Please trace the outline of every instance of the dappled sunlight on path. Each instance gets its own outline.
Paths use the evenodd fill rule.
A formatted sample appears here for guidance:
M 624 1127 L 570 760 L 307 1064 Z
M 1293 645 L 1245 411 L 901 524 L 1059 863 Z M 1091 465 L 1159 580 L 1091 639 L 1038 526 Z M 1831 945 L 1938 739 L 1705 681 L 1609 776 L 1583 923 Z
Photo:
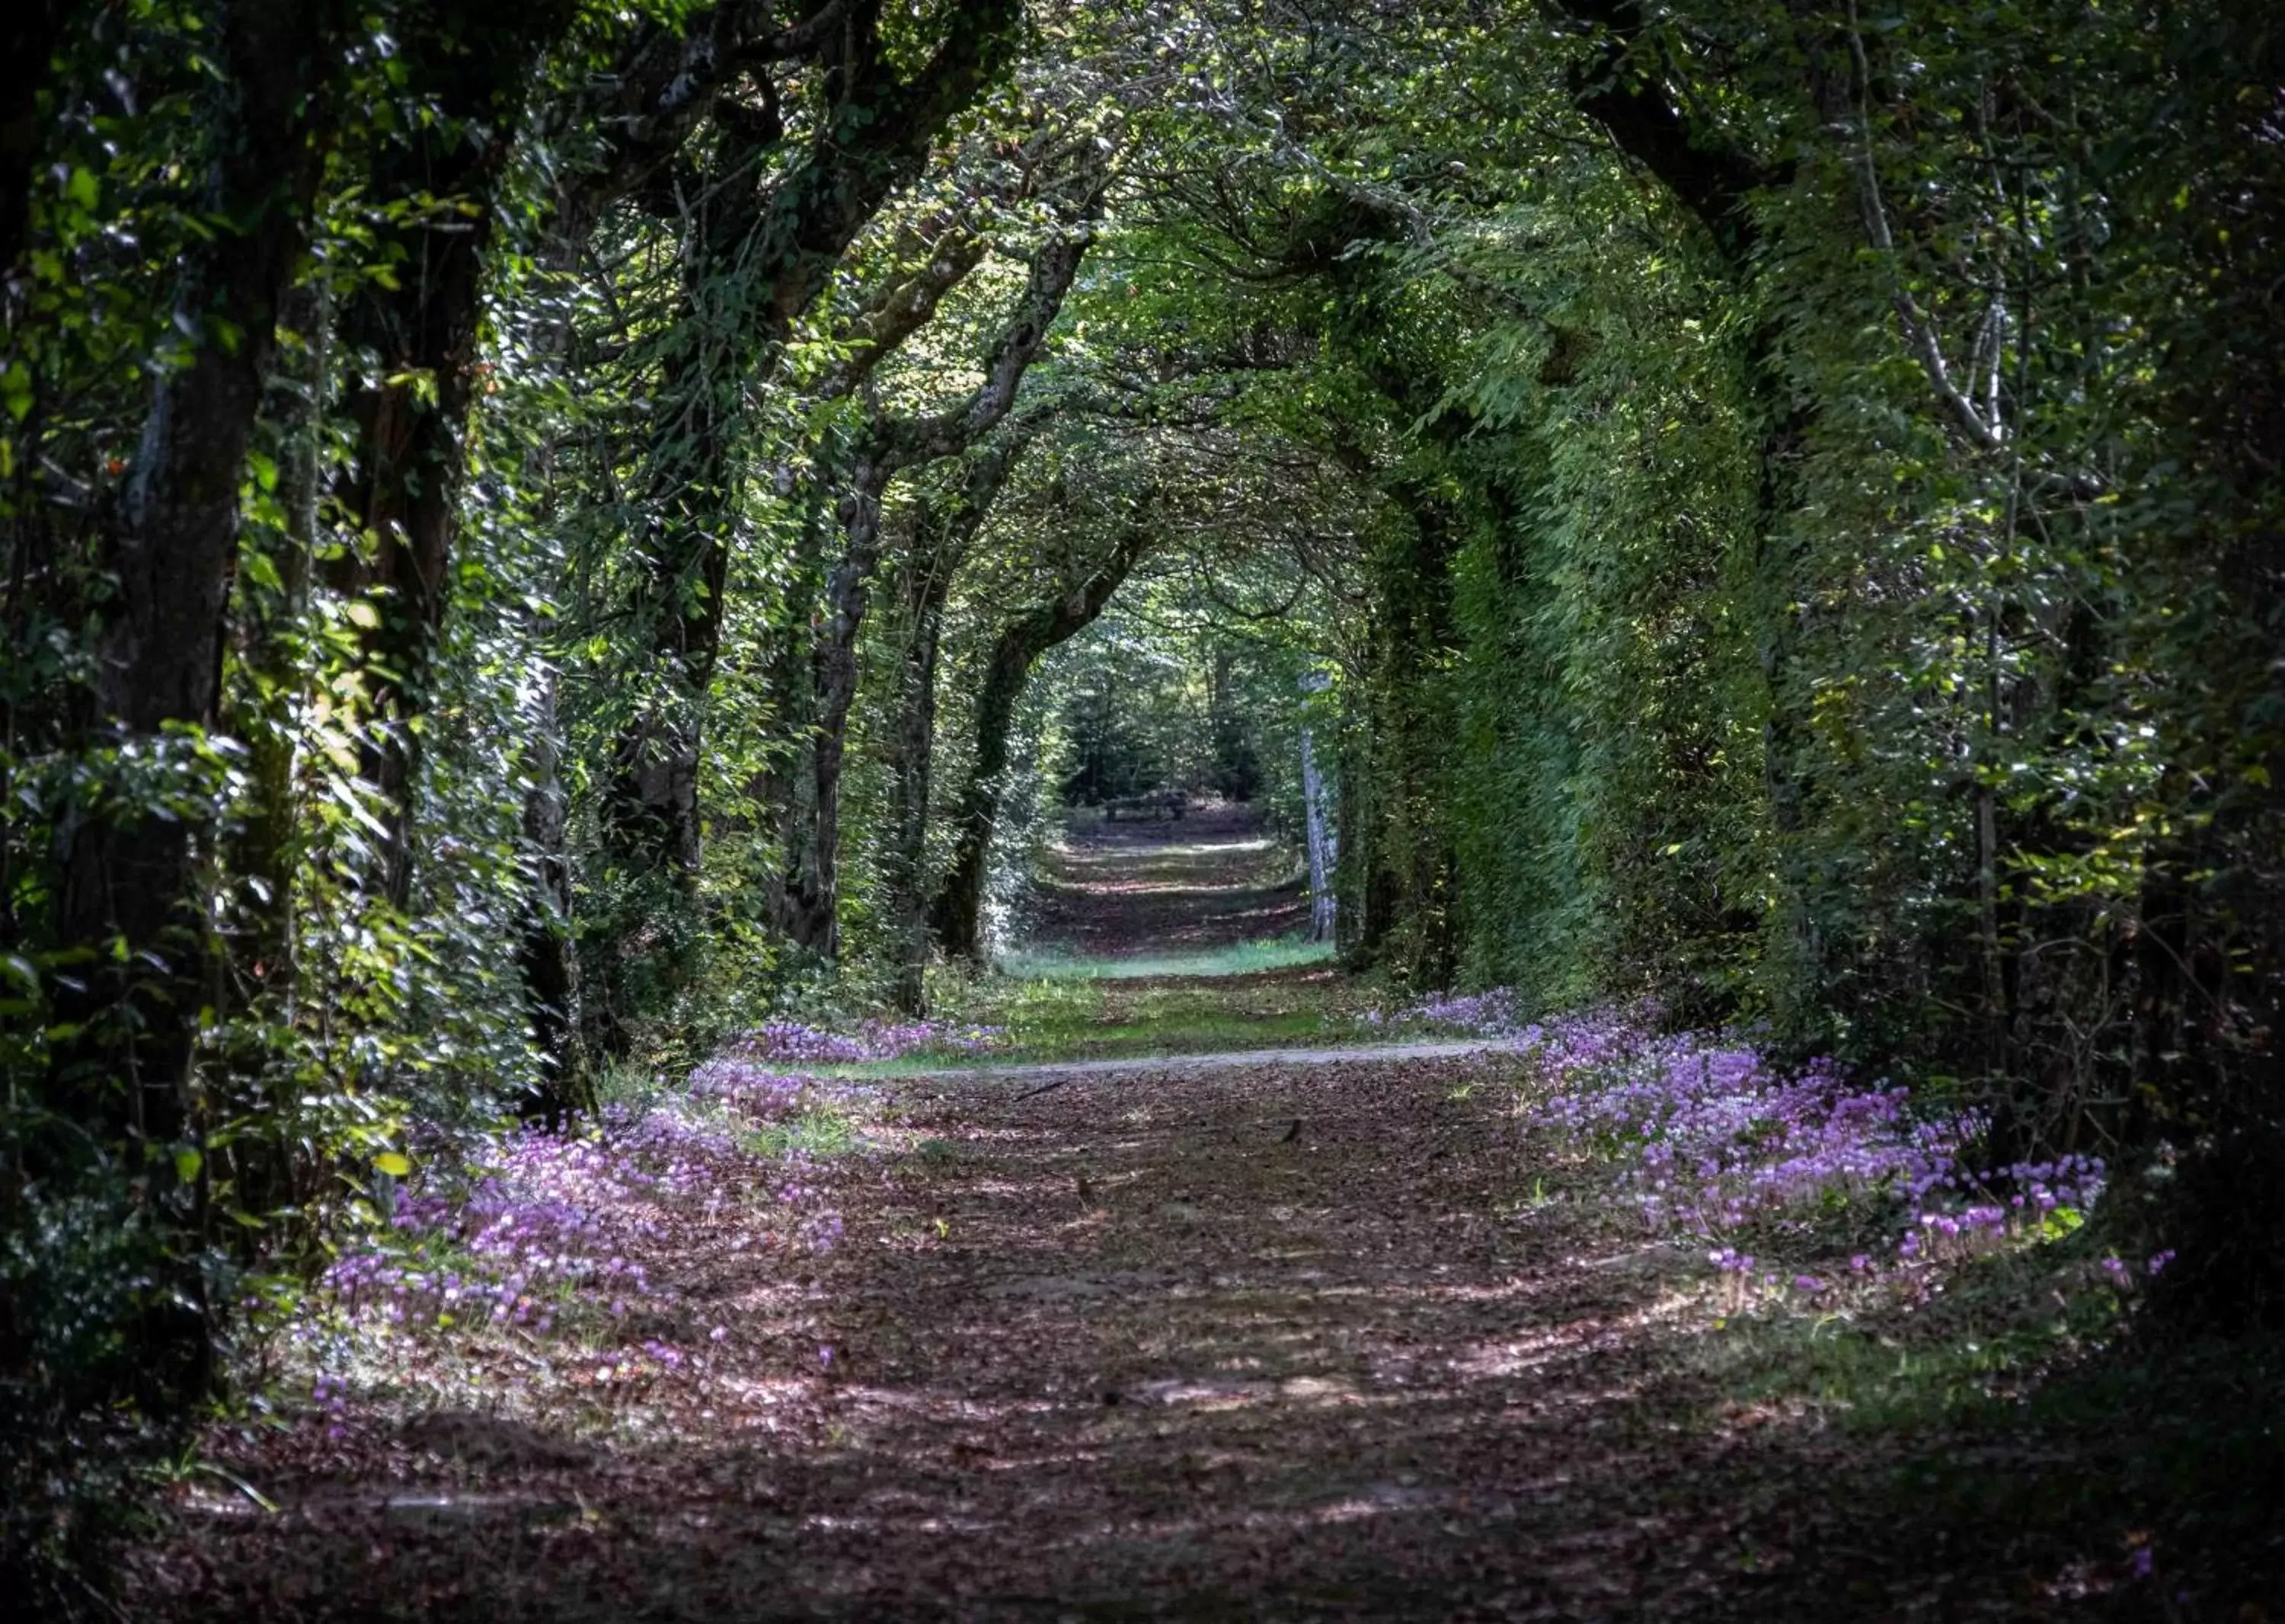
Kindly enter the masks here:
M 514 1334 L 436 1354 L 460 1362 L 419 1391 L 368 1382 L 330 1428 L 230 1429 L 215 1455 L 228 1475 L 177 1495 L 171 1537 L 142 1557 L 136 1593 L 165 1618 L 567 1620 L 760 1619 L 1947 1620 L 2060 1616 L 2020 1575 L 2057 1572 L 2052 1544 L 2023 1555 L 2002 1524 L 1943 1528 L 1941 1563 L 1896 1538 L 1896 1481 L 1910 1440 L 1830 1427 L 1831 1408 L 1725 1389 L 1708 1348 L 1737 1309 L 1693 1237 L 1652 1221 L 1613 1185 L 1558 1068 L 1504 1040 L 908 1071 L 848 1089 L 854 1148 L 797 1162 L 807 1220 L 789 1219 L 782 1190 L 726 1189 L 629 1228 L 624 1263 L 658 1289 L 632 1312 L 642 1334 L 694 1352 L 654 1366 Z M 1270 898 L 1303 908 L 1283 864 L 1237 813 L 1074 838 L 1041 917 L 1066 952 L 1230 945 Z M 1331 969 L 1163 978 L 1265 1032 L 1265 995 L 1331 997 Z M 841 1038 L 790 1026 L 750 1039 L 747 1069 L 900 1054 L 899 1028 Z M 1135 982 L 1098 1007 L 1115 1024 L 1150 1002 Z
M 950 1587 L 973 1580 L 986 1596 L 1025 1589 L 1101 1608 L 1209 1616 L 1226 1600 L 1278 1597 L 1286 1611 L 1440 1617 L 1464 1600 L 1522 1612 L 1567 1590 L 1549 1578 L 1546 1542 L 1584 1533 L 1627 1454 L 1665 1450 L 1635 1463 L 1645 1492 L 1674 1466 L 1670 1438 L 1630 1405 L 1658 1368 L 1631 1321 L 1643 1305 L 1584 1259 L 1548 1267 L 1567 1247 L 1554 1218 L 1503 1202 L 1518 1170 L 1489 1061 L 1329 1071 L 1267 1065 L 1237 1076 L 1166 1073 L 1146 1088 L 1080 1084 L 1030 1102 L 993 1103 L 963 1088 L 916 1102 L 915 1130 L 931 1132 L 924 1173 L 873 1226 L 930 1237 L 918 1251 L 855 1250 L 835 1313 L 862 1372 L 887 1393 L 922 1398 L 868 1417 L 867 1441 L 904 1463 L 900 1479 L 962 1444 L 923 1420 L 949 1371 L 964 1400 L 989 1395 L 1003 1407 L 968 1443 L 992 1463 L 961 1485 L 964 1505 L 995 1534 L 911 1552 Z M 1647 1574 L 1662 1562 L 1654 1529 L 1606 1530 Z M 1486 1352 L 1523 1343 L 1535 1351 L 1503 1369 Z M 1603 1485 L 1572 1513 L 1571 1485 Z M 1692 1568 L 1689 1549 L 1668 1543 L 1679 1572 Z
M 1020 1102 L 970 1085 L 916 1086 L 889 1163 L 852 1158 L 831 1174 L 847 1225 L 840 1247 L 781 1282 L 724 1249 L 648 1261 L 732 1324 L 719 1359 L 644 1431 L 577 1439 L 527 1424 L 514 1447 L 474 1443 L 475 1432 L 405 1428 L 388 1454 L 389 1480 L 302 1482 L 280 1519 L 251 1519 L 216 1498 L 199 1543 L 217 1593 L 273 1616 L 316 1616 L 278 1587 L 296 1570 L 355 1573 L 380 1614 L 433 1609 L 491 1617 L 997 1616 L 1054 1600 L 1086 1616 L 1567 1616 L 1622 1601 L 1694 1595 L 1736 1526 L 1711 1473 L 1723 1446 L 1672 1432 L 1660 1338 L 1661 1270 L 1606 1268 L 1608 1243 L 1571 1231 L 1562 1207 L 1521 1203 L 1504 1057 L 1165 1074 L 1142 1087 L 1088 1080 Z
M 1207 804 L 1178 820 L 1103 822 L 1082 817 L 1050 848 L 1029 925 L 1030 951 L 1037 953 L 1113 957 L 1142 953 L 1199 953 L 1290 935 L 1307 925 L 1307 894 L 1292 852 L 1266 836 L 1251 808 Z
M 1518 1127 L 1519 1058 L 1501 1054 L 1330 1066 L 1281 1063 L 1090 1078 L 1025 1099 L 986 1079 L 915 1079 L 869 1151 L 815 1172 L 846 1226 L 831 1251 L 794 1259 L 750 1247 L 737 1220 L 663 1241 L 640 1259 L 724 1335 L 693 1367 L 608 1393 L 552 1376 L 561 1408 L 511 1424 L 479 1416 L 403 1417 L 288 1475 L 242 1458 L 284 1508 L 266 1517 L 221 1487 L 186 1503 L 183 1537 L 149 1579 L 168 1616 L 533 1620 L 809 1618 L 1838 1618 L 1830 1589 L 1867 1565 L 1819 1538 L 1847 1504 L 1803 1487 L 1876 1471 L 1879 1453 L 1800 1431 L 1794 1410 L 1717 1406 L 1690 1354 L 1711 1320 L 1702 1269 L 1543 1183 L 1564 1170 Z M 1812 1553 L 1823 1577 L 1782 1583 Z

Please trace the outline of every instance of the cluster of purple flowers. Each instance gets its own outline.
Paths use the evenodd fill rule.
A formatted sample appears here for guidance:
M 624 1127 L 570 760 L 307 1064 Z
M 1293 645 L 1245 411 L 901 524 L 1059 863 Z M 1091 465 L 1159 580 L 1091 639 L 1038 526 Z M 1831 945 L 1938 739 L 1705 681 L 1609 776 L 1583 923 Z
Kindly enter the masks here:
M 1005 1038 L 1004 1028 L 925 1021 L 897 1023 L 876 1020 L 863 1022 L 851 1032 L 833 1032 L 790 1021 L 775 1021 L 744 1034 L 731 1046 L 734 1055 L 746 1060 L 823 1063 L 841 1063 L 898 1059 L 922 1051 L 943 1054 L 974 1055 L 988 1052 Z
M 1918 1230 L 1904 1236 L 1898 1250 L 1905 1258 L 1965 1253 L 2008 1237 L 2027 1221 L 2044 1225 L 2053 1214 L 2080 1215 L 2097 1201 L 2106 1183 L 2106 1166 L 2100 1158 L 2067 1154 L 2052 1161 L 2016 1164 L 1972 1175 L 1955 1168 L 1907 1187 L 1906 1195 L 1916 1209 Z M 1995 1189 L 2011 1190 L 2003 1199 L 1991 1194 Z
M 472 1170 L 438 1154 L 420 1179 L 395 1189 L 385 1232 L 344 1252 L 323 1275 L 323 1299 L 351 1316 L 407 1328 L 495 1325 L 544 1335 L 565 1309 L 580 1304 L 623 1320 L 636 1298 L 670 1308 L 673 1298 L 635 1258 L 674 1221 L 711 1217 L 769 1190 L 784 1215 L 775 1228 L 789 1247 L 817 1253 L 833 1249 L 843 1224 L 810 1174 L 805 1153 L 764 1154 L 744 1132 L 852 1090 L 773 1073 L 732 1055 L 697 1067 L 687 1090 L 647 1110 L 613 1105 L 584 1134 L 523 1127 L 493 1142 L 482 1167 Z M 611 1358 L 615 1377 L 682 1369 L 689 1355 L 654 1336 Z M 320 1375 L 315 1397 L 338 1424 L 346 1389 L 339 1375 Z
M 2079 1155 L 1980 1170 L 1967 1159 L 1984 1124 L 1974 1111 L 1916 1111 L 1905 1087 L 1857 1083 L 1830 1060 L 1784 1070 L 1747 1042 L 1718 1033 L 1659 1034 L 1609 1011 L 1527 1025 L 1515 1034 L 1551 1088 L 1526 1112 L 1529 1122 L 1602 1147 L 1622 1157 L 1622 1179 L 1652 1229 L 1682 1229 L 1719 1243 L 1753 1228 L 1798 1227 L 1833 1206 L 1901 1205 L 1905 1231 L 1896 1248 L 1900 1259 L 1952 1257 L 1998 1245 L 2019 1235 L 2075 1225 L 2102 1193 L 2106 1173 L 2100 1159 Z M 1755 1259 L 1724 1243 L 1708 1259 L 1724 1275 L 1754 1277 Z M 1827 1289 L 1822 1278 L 1803 1274 L 1791 1283 L 1802 1293 Z M 1497 1016 L 1484 996 L 1460 1003 Z M 1763 1270 L 1763 1283 L 1783 1287 L 1782 1274 Z M 1863 1274 L 1869 1261 L 1858 1253 L 1850 1270 Z
M 478 1173 L 397 1194 L 389 1220 L 396 1243 L 377 1243 L 346 1252 L 327 1272 L 324 1283 L 343 1307 L 377 1309 L 392 1323 L 488 1322 L 546 1330 L 561 1302 L 581 1295 L 609 1302 L 620 1314 L 628 1297 L 653 1294 L 648 1270 L 626 1255 L 659 1231 L 665 1205 L 701 1201 L 753 1178 L 761 1163 L 726 1131 L 670 1110 L 640 1114 L 614 1107 L 591 1136 L 524 1128 L 500 1141 L 493 1165 Z M 421 1259 L 437 1257 L 451 1260 L 428 1267 Z
M 724 1053 L 694 1068 L 686 1083 L 692 1096 L 720 1102 L 743 1116 L 764 1121 L 778 1120 L 789 1114 L 800 1099 L 809 1079 L 773 1070 L 748 1056 Z
M 1395 1018 L 1400 1024 L 1457 1028 L 1479 1036 L 1502 1036 L 1519 1031 L 1516 1000 L 1512 989 L 1496 988 L 1474 994 L 1434 993 L 1402 1009 Z

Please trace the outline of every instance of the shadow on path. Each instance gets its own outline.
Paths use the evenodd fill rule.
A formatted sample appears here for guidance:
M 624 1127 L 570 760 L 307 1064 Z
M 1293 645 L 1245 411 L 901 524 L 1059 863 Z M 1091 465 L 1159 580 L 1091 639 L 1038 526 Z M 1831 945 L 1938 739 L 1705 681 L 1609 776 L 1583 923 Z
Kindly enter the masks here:
M 1514 1061 L 1487 1058 L 1164 1074 L 1146 1091 L 1090 1079 L 1029 1102 L 916 1090 L 896 1157 L 846 1160 L 833 1179 L 848 1228 L 832 1255 L 798 1267 L 737 1250 L 734 1224 L 647 1259 L 733 1327 L 712 1367 L 676 1391 L 625 1391 L 605 1432 L 458 1414 L 400 1421 L 381 1456 L 265 1474 L 275 1516 L 220 1489 L 198 1502 L 143 1586 L 156 1617 L 287 1619 L 1293 1619 L 1943 1620 L 2147 1615 L 2103 1577 L 2072 1581 L 2053 1534 L 1933 1517 L 1897 1487 L 1904 1445 L 1805 1426 L 1797 1408 L 1724 1403 L 1692 1370 L 1687 1345 L 1707 1324 L 1701 1290 L 1672 1249 L 1615 1240 L 1582 1205 L 1519 1198 L 1535 1180 L 1507 1111 Z M 1978 1471 L 2075 1471 L 1998 1451 Z
M 1031 945 L 1038 950 L 1088 957 L 1197 953 L 1292 935 L 1308 925 L 1307 891 L 1290 851 L 1266 834 L 1252 810 L 1242 805 L 1210 804 L 1194 808 L 1182 820 L 1101 821 L 1083 813 L 1045 855 L 1043 874 L 1029 921 Z
M 662 1230 L 642 1263 L 703 1317 L 658 1330 L 709 1351 L 692 1369 L 609 1383 L 559 1349 L 467 1355 L 465 1412 L 372 1412 L 338 1448 L 285 1446 L 251 1431 L 228 1459 L 279 1503 L 272 1513 L 220 1484 L 181 1498 L 170 1538 L 143 1557 L 132 1599 L 145 1617 L 224 1619 L 717 1620 L 1976 1620 L 2202 1616 L 2121 1581 L 2117 1529 L 2094 1512 L 2043 1526 L 1912 1487 L 1945 1440 L 1828 1427 L 1806 1403 L 1725 1399 L 1695 1345 L 1718 1327 L 1700 1261 L 1616 1224 L 1572 1151 L 1517 1136 L 1519 1057 L 1493 1053 L 1299 1064 L 1289 1055 L 1077 1075 L 1048 1093 L 908 1077 L 873 1149 L 813 1171 L 846 1220 L 840 1245 L 821 1258 L 772 1249 L 734 1197 L 703 1224 Z M 1286 887 L 1233 818 L 1077 838 L 1045 926 L 1083 950 L 1231 940 Z M 2042 1495 L 2108 1469 L 2096 1449 L 2035 1454 L 2018 1442 L 1952 1462 L 1979 1481 Z M 561 1407 L 488 1413 L 543 1380 Z

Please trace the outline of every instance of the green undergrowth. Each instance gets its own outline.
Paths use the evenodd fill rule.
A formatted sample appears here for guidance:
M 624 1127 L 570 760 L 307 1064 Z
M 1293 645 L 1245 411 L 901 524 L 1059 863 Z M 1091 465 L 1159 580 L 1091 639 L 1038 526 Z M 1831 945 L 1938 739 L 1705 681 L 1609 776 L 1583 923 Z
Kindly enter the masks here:
M 2095 1617 L 2261 1619 L 2285 1591 L 2285 1338 L 2174 1339 L 2105 1284 L 2090 1247 L 2074 1243 L 1972 1261 L 1944 1282 L 1939 1295 L 1848 1320 L 1791 1314 L 1761 1316 L 1697 1339 L 1692 1363 L 1711 1387 L 1708 1421 L 1740 1412 L 1791 1414 L 1804 1437 L 1823 1436 L 1831 1491 L 1841 1518 L 1927 1551 L 1987 1549 L 2022 1573 L 2077 1593 Z
M 2133 1306 L 2102 1277 L 2092 1247 L 2081 1239 L 2056 1245 L 2022 1247 L 1951 1265 L 1942 1278 L 1919 1283 L 1917 1291 L 1825 1313 L 1804 1307 L 1722 1316 L 1699 1346 L 1698 1363 L 1727 1397 L 1742 1401 L 1812 1405 L 1844 1428 L 1891 1431 L 1991 1405 L 2011 1408 L 2036 1393 L 2046 1377 L 2084 1361 L 2123 1337 Z
M 863 1146 L 862 1126 L 847 1110 L 828 1106 L 812 1109 L 747 1134 L 748 1146 L 759 1154 L 775 1156 L 800 1154 L 814 1157 L 829 1157 L 849 1154 Z
M 1659 1379 L 1674 1423 L 1721 1444 L 1731 1492 L 1741 1501 L 1814 1482 L 1814 1506 L 1778 1531 L 1778 1560 L 1803 1565 L 1833 1618 L 1950 1617 L 2001 1578 L 2018 1609 L 1996 1617 L 2267 1619 L 2285 1583 L 2285 1338 L 2184 1339 L 2174 1332 L 2151 1213 L 2168 1166 L 2087 1174 L 2019 1169 L 2013 1204 L 2053 1196 L 2039 1220 L 1970 1221 L 2011 1198 L 1977 1176 L 1944 1174 L 1943 1119 L 1912 1116 L 1881 1130 L 1880 1095 L 1857 1094 L 1843 1132 L 1812 1105 L 1785 1105 L 1730 1048 L 1672 1040 L 1636 1046 L 1609 1022 L 1558 1026 L 1527 1063 L 1518 1106 L 1528 1168 L 1497 1212 L 1520 1225 L 1551 1224 L 1657 1305 Z M 1909 1134 L 1919 1150 L 1896 1165 L 1881 1147 L 1887 1134 Z M 1743 1188 L 1792 1192 L 1785 1202 L 1728 1202 Z M 1669 1202 L 1699 1222 L 1668 1220 Z
M 1821 1537 L 1871 1550 L 1920 1550 L 1931 1573 L 2013 1570 L 2031 1592 L 2076 1599 L 2055 1617 L 2262 1619 L 2285 1592 L 2285 1336 L 2176 1338 L 2143 1293 L 2105 1273 L 2104 1256 L 2141 1239 L 2122 1215 L 2097 1213 L 2090 1222 L 1905 1275 L 1872 1276 L 1820 1301 L 1789 1293 L 1744 1295 L 1672 1252 L 1655 1267 L 1663 1286 L 1689 1298 L 1669 1348 L 1689 1426 L 1749 1440 L 1754 1453 L 1739 1474 L 1807 1471 L 1821 1482 L 1833 1522 Z M 1621 1239 L 1595 1175 L 1608 1156 L 1590 1150 L 1511 1204 L 1512 1212 L 1566 1206 L 1609 1242 Z M 1835 1599 L 1835 1616 L 1889 1616 L 1895 1586 L 1912 1587 L 1881 1557 L 1864 1564 L 1865 1595 Z

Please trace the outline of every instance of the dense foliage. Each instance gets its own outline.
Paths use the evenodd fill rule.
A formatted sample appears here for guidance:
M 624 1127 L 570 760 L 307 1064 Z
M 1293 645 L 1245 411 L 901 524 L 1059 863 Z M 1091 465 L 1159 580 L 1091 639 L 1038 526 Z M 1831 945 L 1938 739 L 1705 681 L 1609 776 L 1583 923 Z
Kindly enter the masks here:
M 412 1160 L 526 1118 L 577 1120 L 610 1066 L 680 1060 L 819 1000 L 923 1014 L 939 966 L 987 958 L 1046 807 L 1174 788 L 1261 801 L 1297 843 L 1307 821 L 1302 752 L 1326 773 L 1344 955 L 1408 988 L 1514 986 L 1528 1014 L 1643 997 L 1673 1026 L 1762 1024 L 1761 1054 L 1830 1054 L 1910 1079 L 1994 1165 L 2166 1167 L 2162 1299 L 2209 1323 L 2274 1312 L 2285 1114 L 2276 1060 L 2285 930 L 2285 30 L 2254 7 L 1399 0 L 645 4 L 35 0 L 0 25 L 0 1430 L 11 1558 L 65 1555 L 112 1491 L 85 1463 L 147 1453 L 229 1379 L 234 1336 L 378 1223 Z

